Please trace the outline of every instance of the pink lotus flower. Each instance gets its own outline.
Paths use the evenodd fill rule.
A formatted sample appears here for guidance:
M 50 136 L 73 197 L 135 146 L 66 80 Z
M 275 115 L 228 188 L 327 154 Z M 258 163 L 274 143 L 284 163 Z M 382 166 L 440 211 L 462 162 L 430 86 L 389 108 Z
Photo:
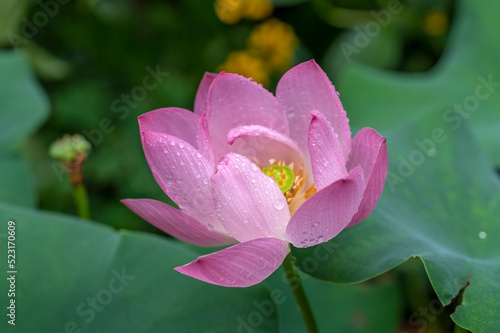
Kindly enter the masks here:
M 202 256 L 189 264 L 175 268 L 179 272 L 209 283 L 231 287 L 245 287 L 261 282 L 279 267 L 290 250 L 289 242 L 298 247 L 308 247 L 330 240 L 345 228 L 357 224 L 372 212 L 382 192 L 387 172 L 388 159 L 385 139 L 371 128 L 364 128 L 352 139 L 347 117 L 336 91 L 326 75 L 313 60 L 296 66 L 284 74 L 277 87 L 276 97 L 256 83 L 238 75 L 225 73 L 205 75 L 199 87 L 195 102 L 194 113 L 180 108 L 163 108 L 139 116 L 139 123 L 145 155 L 156 181 L 168 196 L 179 206 L 180 210 L 158 201 L 147 199 L 127 199 L 122 202 L 140 216 L 165 232 L 181 240 L 200 246 L 217 246 L 237 244 L 209 255 Z M 274 164 L 274 168 L 266 174 L 279 176 L 276 181 L 260 170 Z

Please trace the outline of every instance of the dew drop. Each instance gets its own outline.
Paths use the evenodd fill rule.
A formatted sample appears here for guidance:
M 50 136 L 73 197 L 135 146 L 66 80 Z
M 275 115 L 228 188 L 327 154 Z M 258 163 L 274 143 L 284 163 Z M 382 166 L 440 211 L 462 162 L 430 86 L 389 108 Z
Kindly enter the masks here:
M 480 231 L 479 234 L 479 238 L 481 239 L 485 239 L 487 237 L 487 233 L 483 231 Z
M 184 147 L 184 144 L 181 142 L 178 144 L 181 149 Z
M 258 168 L 253 162 L 250 166 L 253 172 L 254 171 L 258 171 Z
M 203 179 L 203 183 L 206 184 L 210 183 L 209 182 L 208 178 L 204 178 L 206 179 Z
M 284 206 L 284 204 L 283 200 L 280 200 L 280 198 L 275 200 L 274 199 L 273 204 L 274 208 L 279 209 L 277 210 L 282 210 Z
M 180 156 L 181 155 L 179 151 L 177 151 L 176 154 L 178 156 Z
M 202 157 L 201 153 L 198 152 L 196 155 L 199 159 L 200 158 Z
M 171 146 L 175 146 L 175 141 L 171 140 L 170 143 Z
M 199 166 L 201 165 L 201 161 L 199 160 L 195 163 Z
M 200 178 L 202 176 L 200 174 L 196 174 L 196 178 Z
M 255 178 L 252 178 L 251 181 L 253 183 L 257 182 L 256 181 Z

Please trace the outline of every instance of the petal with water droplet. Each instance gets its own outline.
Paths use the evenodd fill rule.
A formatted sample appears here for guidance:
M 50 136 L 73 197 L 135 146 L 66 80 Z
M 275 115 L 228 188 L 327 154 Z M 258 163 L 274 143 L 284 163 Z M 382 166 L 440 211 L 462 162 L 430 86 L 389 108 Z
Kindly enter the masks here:
M 241 243 L 214 253 L 200 257 L 196 260 L 186 265 L 174 268 L 179 272 L 197 279 L 213 284 L 228 287 L 246 287 L 254 285 L 261 282 L 269 276 L 279 267 L 290 250 L 288 243 L 280 239 L 272 238 L 260 238 Z
M 363 196 L 363 199 L 357 212 L 348 226 L 352 226 L 358 223 L 367 217 L 374 209 L 380 197 L 384 187 L 388 169 L 388 155 L 386 143 L 386 139 L 381 136 L 372 128 L 364 128 L 356 134 L 353 140 L 352 151 L 347 165 L 348 171 L 358 166 L 363 169 L 366 186 Z
M 242 242 L 261 237 L 273 237 L 283 239 L 286 226 L 290 218 L 289 209 L 282 209 L 287 205 L 286 200 L 276 183 L 269 177 L 260 172 L 252 171 L 252 163 L 240 155 L 229 153 L 218 163 L 217 172 L 212 178 L 216 204 L 220 204 L 220 215 L 226 218 L 221 222 L 228 233 L 237 240 Z M 233 205 L 227 205 L 230 197 Z M 247 218 L 248 223 L 241 223 Z
M 310 125 L 308 137 L 313 176 L 314 181 L 317 189 L 321 190 L 334 182 L 347 176 L 346 161 L 337 135 L 327 119 L 317 110 L 311 111 L 312 119 Z
M 143 141 L 143 147 L 147 161 L 157 182 L 164 191 L 180 208 L 201 221 L 213 224 L 219 232 L 225 230 L 219 223 L 215 214 L 212 188 L 210 182 L 208 185 L 203 183 L 203 179 L 210 179 L 216 168 L 203 157 L 197 157 L 198 152 L 194 147 L 178 138 L 163 133 L 149 132 L 142 133 Z M 169 144 L 173 141 L 174 145 Z
M 211 86 L 208 95 L 208 105 L 207 116 L 210 134 L 214 148 L 215 158 L 217 160 L 230 150 L 226 141 L 226 137 L 229 131 L 235 127 L 247 125 L 259 125 L 266 126 L 284 135 L 288 135 L 288 123 L 281 107 L 277 100 L 271 93 L 254 82 L 239 75 L 221 72 L 216 78 Z
M 292 217 L 286 229 L 286 239 L 297 247 L 310 247 L 331 239 L 343 230 L 349 223 L 356 212 L 361 201 L 364 188 L 364 179 L 362 167 L 357 167 L 344 179 L 338 180 L 312 196 L 298 209 Z
M 140 132 L 154 132 L 165 133 L 178 138 L 188 143 L 194 147 L 198 147 L 197 138 L 199 116 L 188 110 L 172 107 L 153 110 L 138 117 Z
M 243 155 L 252 161 L 257 161 L 263 166 L 268 166 L 269 160 L 273 159 L 278 161 L 282 161 L 286 164 L 294 163 L 297 168 L 302 168 L 307 171 L 304 157 L 300 149 L 292 139 L 282 134 L 267 127 L 258 125 L 236 127 L 228 133 L 227 142 L 232 145 L 231 149 L 235 152 Z
M 195 245 L 211 247 L 234 244 L 236 241 L 225 233 L 214 230 L 210 230 L 208 226 L 183 212 L 162 202 L 150 199 L 125 199 L 120 201 L 138 215 L 161 230 L 181 240 Z
M 310 110 L 317 110 L 321 112 L 331 124 L 334 130 L 339 136 L 339 141 L 343 151 L 346 161 L 350 152 L 351 136 L 348 119 L 337 92 L 327 76 L 314 60 L 312 60 L 298 65 L 286 72 L 280 80 L 276 90 L 276 95 L 285 112 L 289 122 L 290 130 L 290 136 L 295 138 L 303 152 L 307 151 L 308 146 L 307 142 L 308 128 L 311 119 Z

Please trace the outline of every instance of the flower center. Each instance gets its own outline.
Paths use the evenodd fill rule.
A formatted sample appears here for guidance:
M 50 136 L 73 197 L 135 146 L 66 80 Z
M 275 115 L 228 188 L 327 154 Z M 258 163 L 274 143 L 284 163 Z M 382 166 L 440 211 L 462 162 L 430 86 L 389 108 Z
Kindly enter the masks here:
M 262 172 L 268 176 L 273 178 L 276 183 L 285 195 L 292 187 L 294 185 L 295 175 L 291 168 L 283 165 L 272 165 L 263 169 Z
M 301 168 L 296 170 L 293 163 L 287 166 L 281 161 L 269 160 L 270 165 L 263 169 L 261 168 L 262 172 L 268 176 L 274 179 L 274 180 L 283 193 L 287 201 L 289 209 L 291 215 L 293 215 L 297 210 L 310 196 L 314 195 L 317 191 L 313 182 L 307 187 L 308 174 Z

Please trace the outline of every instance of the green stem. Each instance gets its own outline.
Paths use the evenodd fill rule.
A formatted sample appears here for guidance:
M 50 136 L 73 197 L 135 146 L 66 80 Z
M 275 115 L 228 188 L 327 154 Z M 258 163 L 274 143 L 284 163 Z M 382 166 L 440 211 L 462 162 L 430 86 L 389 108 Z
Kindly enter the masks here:
M 288 254 L 284 260 L 284 263 L 283 263 L 286 276 L 289 282 L 294 293 L 295 298 L 299 306 L 302 315 L 309 333 L 318 333 L 318 329 L 308 300 L 303 288 L 302 283 L 300 277 L 294 267 L 291 258 L 291 254 Z
M 468 333 L 469 331 L 455 324 L 454 329 L 454 333 Z
M 83 182 L 81 182 L 73 187 L 72 186 L 74 199 L 78 216 L 85 219 L 90 219 L 90 212 L 89 208 L 87 192 L 85 186 Z

